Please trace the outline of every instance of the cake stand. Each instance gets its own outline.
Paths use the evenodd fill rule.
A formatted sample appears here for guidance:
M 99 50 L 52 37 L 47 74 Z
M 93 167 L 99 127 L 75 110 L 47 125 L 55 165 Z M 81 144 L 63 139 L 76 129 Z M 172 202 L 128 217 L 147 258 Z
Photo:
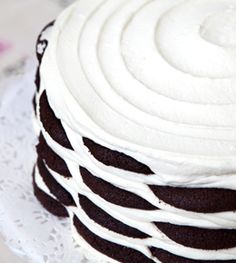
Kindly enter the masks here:
M 68 219 L 60 219 L 50 214 L 42 207 L 34 196 L 32 186 L 32 171 L 36 156 L 34 148 L 37 139 L 34 133 L 31 119 L 33 114 L 31 100 L 35 89 L 33 84 L 34 72 L 31 70 L 23 75 L 16 75 L 0 81 L 0 185 L 0 235 L 2 235 L 7 246 L 20 257 L 25 259 L 27 262 L 40 263 L 83 263 L 88 262 L 83 256 L 83 250 L 73 241 L 70 228 L 70 223 Z M 34 68 L 31 63 L 30 68 Z

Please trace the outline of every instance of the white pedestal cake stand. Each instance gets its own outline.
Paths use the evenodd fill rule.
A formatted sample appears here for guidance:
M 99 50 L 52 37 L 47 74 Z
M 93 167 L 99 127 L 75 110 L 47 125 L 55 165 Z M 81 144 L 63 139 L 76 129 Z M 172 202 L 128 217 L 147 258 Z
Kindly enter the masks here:
M 32 114 L 32 104 L 31 102 L 34 90 L 33 79 L 34 79 L 33 72 L 20 76 L 15 76 L 0 82 L 0 235 L 2 235 L 7 246 L 19 256 L 27 260 L 27 262 L 40 263 L 82 263 L 89 262 L 81 256 L 83 253 L 81 248 L 76 246 L 72 238 L 69 221 L 65 219 L 59 219 L 48 213 L 39 203 L 33 195 L 32 182 L 32 171 L 36 156 L 34 146 L 37 140 L 34 134 L 31 120 Z

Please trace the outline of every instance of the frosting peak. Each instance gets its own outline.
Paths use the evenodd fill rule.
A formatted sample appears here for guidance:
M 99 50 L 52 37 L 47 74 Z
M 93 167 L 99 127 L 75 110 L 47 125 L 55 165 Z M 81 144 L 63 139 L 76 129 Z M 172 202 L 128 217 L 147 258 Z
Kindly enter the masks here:
M 213 14 L 206 18 L 204 22 L 201 27 L 201 32 L 200 32 L 203 38 L 212 43 L 223 47 L 226 48 L 236 48 L 236 36 L 235 32 L 236 24 L 236 9 L 231 7 L 228 10 L 214 14 Z

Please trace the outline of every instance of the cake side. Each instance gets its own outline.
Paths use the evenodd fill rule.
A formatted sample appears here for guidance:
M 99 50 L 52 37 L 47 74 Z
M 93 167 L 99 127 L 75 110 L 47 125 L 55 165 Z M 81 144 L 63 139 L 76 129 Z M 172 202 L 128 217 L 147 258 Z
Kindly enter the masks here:
M 65 216 L 70 215 L 76 240 L 83 239 L 82 243 L 92 247 L 97 250 L 101 260 L 110 258 L 111 262 L 187 262 L 236 262 L 235 187 L 235 176 L 230 162 L 234 158 L 211 156 L 207 153 L 205 157 L 198 155 L 193 151 L 191 155 L 181 152 L 177 154 L 173 145 L 173 152 L 160 151 L 156 145 L 148 149 L 138 144 L 133 148 L 134 142 L 126 141 L 126 148 L 120 138 L 121 133 L 130 132 L 131 128 L 122 121 L 124 129 L 120 132 L 119 127 L 115 126 L 120 134 L 117 139 L 109 123 L 109 130 L 98 128 L 93 115 L 86 110 L 82 111 L 83 93 L 77 96 L 69 87 L 76 79 L 64 79 L 66 84 L 62 88 L 62 73 L 59 69 L 63 61 L 68 68 L 64 68 L 63 74 L 68 74 L 78 68 L 70 68 L 67 64 L 71 58 L 71 63 L 76 62 L 69 55 L 65 59 L 62 43 L 67 47 L 72 43 L 71 52 L 75 55 L 77 51 L 69 33 L 75 22 L 84 30 L 79 37 L 82 44 L 88 36 L 96 36 L 96 32 L 91 31 L 90 24 L 111 10 L 120 10 L 117 15 L 127 12 L 125 17 L 139 6 L 131 1 L 126 4 L 121 1 L 98 7 L 93 3 L 81 4 L 82 0 L 64 12 L 51 30 L 49 46 L 44 55 L 38 55 L 42 68 L 38 71 L 36 83 L 39 87 L 35 98 L 36 114 L 41 133 L 38 148 L 39 161 L 36 167 L 35 185 L 46 194 L 46 198 L 36 192 L 38 198 L 51 213 L 55 207 L 54 214 Z M 112 119 L 113 115 L 108 116 L 94 104 L 94 95 L 88 101 L 97 111 L 105 121 Z M 86 88 L 85 79 L 89 74 L 84 73 L 77 85 Z M 143 131 L 138 131 L 133 127 L 133 137 L 141 138 Z M 78 62 L 83 63 L 88 55 L 85 51 Z M 101 34 L 105 38 L 110 28 L 106 28 Z M 58 212 L 58 206 L 52 200 L 64 208 L 64 212 Z M 216 136 L 204 126 L 206 134 Z M 51 85 L 54 77 L 58 86 Z M 194 131 L 201 133 L 202 126 Z M 147 133 L 149 136 L 149 128 L 144 127 Z M 94 89 L 99 88 L 90 82 Z M 211 145 L 210 139 L 204 139 Z M 228 167 L 224 166 L 226 162 L 230 163 Z M 60 53 L 53 52 L 58 48 Z M 114 106 L 108 109 L 113 112 Z M 117 19 L 115 25 L 120 26 Z M 95 15 L 90 18 L 93 10 Z M 154 133 L 150 132 L 151 140 Z M 136 23 L 134 17 L 131 23 Z M 155 2 L 158 8 L 162 7 Z M 166 136 L 164 141 L 169 142 Z

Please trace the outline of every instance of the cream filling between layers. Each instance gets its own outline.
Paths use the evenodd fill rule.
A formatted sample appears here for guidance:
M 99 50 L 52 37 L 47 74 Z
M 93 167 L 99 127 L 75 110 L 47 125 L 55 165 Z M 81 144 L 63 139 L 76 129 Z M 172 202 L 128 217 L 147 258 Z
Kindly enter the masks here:
M 91 251 L 93 252 L 92 254 L 97 257 L 97 262 L 101 262 L 102 263 L 106 262 L 113 263 L 118 263 L 118 261 L 116 261 L 110 258 L 99 252 L 90 246 L 78 233 L 78 232 L 73 224 L 73 212 L 67 207 L 68 212 L 71 220 L 72 231 L 72 235 L 78 243 L 79 244 L 86 250 L 86 256 L 89 252 L 88 256 L 89 254 L 91 257 Z M 39 173 L 38 168 L 36 165 L 35 172 L 35 180 L 37 187 L 38 187 L 44 192 L 52 198 L 58 201 L 54 195 L 52 195 L 50 191 L 44 182 L 40 174 Z
M 137 210 L 124 208 L 105 201 L 101 198 L 90 191 L 81 181 L 79 193 L 86 196 L 88 198 L 96 205 L 115 218 L 131 226 L 152 236 L 152 238 L 142 239 L 135 239 L 127 237 L 109 230 L 97 224 L 87 216 L 81 207 L 79 201 L 77 191 L 72 191 L 73 187 L 70 187 L 76 183 L 71 179 L 66 179 L 55 172 L 47 168 L 56 180 L 67 190 L 71 193 L 76 204 L 76 207 L 69 207 L 67 208 L 69 212 L 75 214 L 88 229 L 96 235 L 104 239 L 117 244 L 126 246 L 137 250 L 149 257 L 151 257 L 148 247 L 152 246 L 166 250 L 176 255 L 193 259 L 206 260 L 214 259 L 221 260 L 230 260 L 235 258 L 236 248 L 219 250 L 215 251 L 190 248 L 180 245 L 171 240 L 157 229 L 152 223 L 146 223 L 138 220 L 127 217 L 125 210 L 130 210 L 130 214 L 136 214 Z M 42 190 L 55 199 L 55 198 L 50 192 L 36 169 L 36 183 Z
M 108 182 L 117 187 L 136 194 L 162 210 L 152 211 L 135 210 L 127 208 L 119 207 L 119 211 L 117 210 L 117 206 L 110 203 L 99 197 L 102 202 L 109 206 L 104 205 L 102 209 L 117 218 L 120 213 L 125 216 L 120 221 L 126 222 L 131 217 L 133 221 L 138 221 L 139 226 L 140 221 L 149 222 L 153 221 L 162 222 L 169 222 L 174 224 L 210 228 L 216 229 L 220 228 L 227 229 L 235 229 L 235 212 L 233 211 L 216 213 L 201 213 L 191 212 L 176 208 L 158 199 L 153 193 L 147 185 L 138 182 L 136 183 L 132 182 L 127 179 L 119 178 L 111 172 L 108 173 L 101 169 L 96 165 L 97 161 L 93 164 L 91 156 L 89 158 L 87 150 L 85 150 L 85 146 L 82 145 L 82 137 L 81 140 L 80 156 L 77 156 L 77 163 L 71 158 L 65 159 L 68 168 L 74 179 L 68 179 L 58 175 L 56 179 L 67 191 L 74 195 L 80 193 L 84 189 L 83 191 L 93 193 L 83 182 L 80 175 L 79 166 L 85 167 L 89 167 L 89 171 L 96 176 Z M 42 130 L 47 142 L 57 154 L 62 157 L 68 156 L 72 157 L 75 153 L 72 151 L 64 148 L 55 142 L 51 138 L 41 125 Z M 56 173 L 49 168 L 48 169 L 53 175 Z M 96 203 L 97 196 L 94 200 L 98 207 L 101 205 Z M 148 232 L 149 235 L 153 235 L 153 233 Z M 111 206 L 111 209 L 107 208 Z

